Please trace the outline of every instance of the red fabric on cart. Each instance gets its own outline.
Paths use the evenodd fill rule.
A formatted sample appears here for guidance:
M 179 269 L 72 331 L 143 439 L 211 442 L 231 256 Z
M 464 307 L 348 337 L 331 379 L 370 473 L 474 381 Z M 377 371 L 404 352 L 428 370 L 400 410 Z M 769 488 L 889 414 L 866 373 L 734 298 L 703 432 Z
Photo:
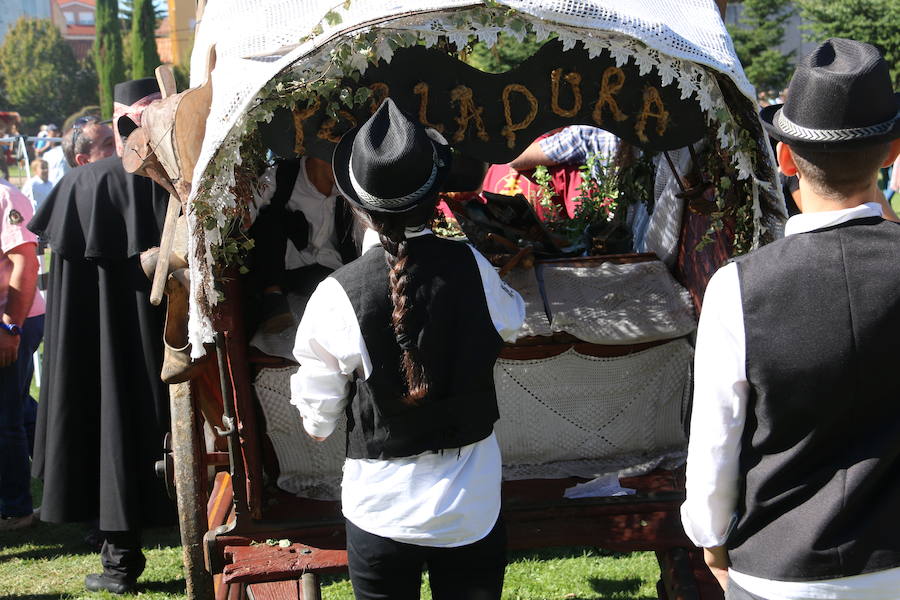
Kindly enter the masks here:
M 485 176 L 482 187 L 484 191 L 501 194 L 512 195 L 519 193 L 530 199 L 536 195 L 539 187 L 534 178 L 534 168 L 521 172 L 514 170 L 507 164 L 499 164 L 490 166 Z M 574 216 L 581 180 L 580 172 L 577 166 L 565 165 L 547 167 L 551 177 L 551 186 L 556 195 L 552 199 L 555 205 L 561 209 L 561 213 L 570 218 Z M 548 217 L 547 212 L 540 204 L 535 204 L 534 209 L 539 218 L 545 221 Z

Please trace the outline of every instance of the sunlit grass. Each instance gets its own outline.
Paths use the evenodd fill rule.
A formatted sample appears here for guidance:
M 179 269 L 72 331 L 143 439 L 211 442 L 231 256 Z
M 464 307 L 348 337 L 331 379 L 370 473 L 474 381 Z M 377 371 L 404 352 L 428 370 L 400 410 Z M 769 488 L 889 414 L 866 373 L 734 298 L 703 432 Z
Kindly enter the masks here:
M 43 524 L 29 530 L 0 534 L 0 597 L 21 600 L 78 599 L 109 600 L 116 598 L 140 598 L 144 600 L 172 600 L 185 598 L 180 539 L 175 527 L 147 530 L 144 537 L 147 566 L 135 594 L 122 596 L 86 592 L 83 587 L 84 575 L 100 570 L 99 556 L 83 543 L 85 527 L 77 524 L 55 525 Z M 610 553 L 590 548 L 563 548 L 512 553 L 506 575 L 503 598 L 510 600 L 580 599 L 585 600 L 643 600 L 656 598 L 655 585 L 660 573 L 654 555 L 647 552 L 627 554 Z M 352 600 L 353 596 L 349 580 L 345 576 L 325 578 L 322 595 L 329 600 Z M 427 600 L 431 597 L 426 576 L 423 580 L 422 597 Z M 34 482 L 35 504 L 40 502 L 40 485 Z

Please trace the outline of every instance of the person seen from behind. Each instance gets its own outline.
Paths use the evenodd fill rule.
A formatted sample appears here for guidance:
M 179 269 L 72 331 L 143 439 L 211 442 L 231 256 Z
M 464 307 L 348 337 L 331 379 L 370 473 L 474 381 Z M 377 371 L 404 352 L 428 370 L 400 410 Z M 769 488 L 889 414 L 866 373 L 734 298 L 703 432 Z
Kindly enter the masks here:
M 49 124 L 47 132 L 47 137 L 57 139 L 48 140 L 41 157 L 48 162 L 48 180 L 55 186 L 70 168 L 63 151 L 62 143 L 58 140 L 63 137 L 59 127 L 54 124 Z
M 121 137 L 140 125 L 144 109 L 161 95 L 154 77 L 119 83 L 114 88 L 115 141 L 106 143 L 106 127 L 93 120 L 76 121 L 68 133 L 67 147 L 77 167 L 63 177 L 28 225 L 51 249 L 44 358 L 32 474 L 43 481 L 41 520 L 50 523 L 96 522 L 97 530 L 84 540 L 92 546 L 99 542 L 101 572 L 85 574 L 85 587 L 89 592 L 133 593 L 146 566 L 141 537 L 145 527 L 171 523 L 174 509 L 153 469 L 163 449 L 163 438 L 170 425 L 167 388 L 160 378 L 163 349 L 162 337 L 165 309 L 149 304 L 149 282 L 142 273 L 139 253 L 159 244 L 169 194 L 150 179 L 126 172 L 120 156 L 98 157 L 124 147 Z
M 387 99 L 365 124 L 347 133 L 335 149 L 333 164 L 336 186 L 368 228 L 363 243 L 363 256 L 326 277 L 311 296 L 296 336 L 295 357 L 301 365 L 291 382 L 292 402 L 299 408 L 306 431 L 318 441 L 327 438 L 346 411 L 349 416 L 342 493 L 351 581 L 358 599 L 391 598 L 397 600 L 418 599 L 423 567 L 427 565 L 433 598 L 500 598 L 506 562 L 506 534 L 500 515 L 501 456 L 492 425 L 499 418 L 492 370 L 503 342 L 514 340 L 524 319 L 524 304 L 519 294 L 504 284 L 488 261 L 473 247 L 436 237 L 426 226 L 433 217 L 439 191 L 450 169 L 451 149 L 440 133 L 422 126 Z
M 900 346 L 900 225 L 886 219 L 884 197 L 876 186 L 877 171 L 900 155 L 900 96 L 893 91 L 888 65 L 874 46 L 838 37 L 824 42 L 798 63 L 785 103 L 762 110 L 760 117 L 777 144 L 780 169 L 787 176 L 798 176 L 800 213 L 786 221 L 785 237 L 721 267 L 708 284 L 697 334 L 694 399 L 687 466 L 687 496 L 681 518 L 688 536 L 705 550 L 706 561 L 732 600 L 790 599 L 896 600 L 900 590 L 900 384 L 890 377 Z

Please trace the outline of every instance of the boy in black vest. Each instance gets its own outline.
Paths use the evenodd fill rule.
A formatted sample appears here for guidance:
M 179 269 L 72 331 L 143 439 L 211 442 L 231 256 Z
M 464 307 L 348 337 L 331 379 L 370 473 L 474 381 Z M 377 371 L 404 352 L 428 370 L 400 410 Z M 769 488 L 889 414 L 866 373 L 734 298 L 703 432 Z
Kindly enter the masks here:
M 687 473 L 687 500 L 681 510 L 686 533 L 705 550 L 707 562 L 731 599 L 898 598 L 900 579 L 900 383 L 889 375 L 900 350 L 900 229 L 876 185 L 877 171 L 900 154 L 898 96 L 893 92 L 888 66 L 873 45 L 833 38 L 823 43 L 797 65 L 786 104 L 766 107 L 760 115 L 770 135 L 780 141 L 777 148 L 781 171 L 799 177 L 801 213 L 787 220 L 784 238 L 720 268 L 708 285 L 699 326 L 695 361 L 696 379 Z

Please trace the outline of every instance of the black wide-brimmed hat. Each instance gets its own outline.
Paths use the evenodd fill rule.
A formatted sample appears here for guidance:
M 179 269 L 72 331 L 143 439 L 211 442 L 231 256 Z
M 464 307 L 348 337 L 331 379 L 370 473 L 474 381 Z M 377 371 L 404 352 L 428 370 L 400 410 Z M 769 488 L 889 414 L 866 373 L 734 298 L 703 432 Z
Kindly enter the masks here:
M 364 124 L 347 132 L 336 146 L 333 157 L 333 169 L 337 188 L 346 199 L 368 211 L 390 213 L 404 213 L 431 199 L 440 191 L 451 165 L 451 149 L 447 142 L 436 130 L 426 127 L 405 115 L 389 97 Z
M 760 113 L 761 120 L 772 137 L 792 147 L 823 151 L 843 151 L 893 140 L 900 136 L 900 95 L 893 91 L 888 64 L 873 45 L 847 39 L 833 38 L 824 42 L 800 61 L 788 87 L 788 97 L 785 103 L 764 108 Z
M 159 93 L 160 89 L 156 78 L 142 78 L 119 83 L 114 86 L 114 102 L 128 106 L 133 104 L 141 99 L 154 93 Z
M 128 107 L 153 94 L 160 94 L 160 88 L 156 78 L 141 78 L 120 83 L 114 86 L 114 102 L 123 106 Z M 128 137 L 139 125 L 129 115 L 120 115 L 116 121 L 116 128 L 118 132 L 123 139 Z M 119 112 L 116 109 L 114 113 Z

